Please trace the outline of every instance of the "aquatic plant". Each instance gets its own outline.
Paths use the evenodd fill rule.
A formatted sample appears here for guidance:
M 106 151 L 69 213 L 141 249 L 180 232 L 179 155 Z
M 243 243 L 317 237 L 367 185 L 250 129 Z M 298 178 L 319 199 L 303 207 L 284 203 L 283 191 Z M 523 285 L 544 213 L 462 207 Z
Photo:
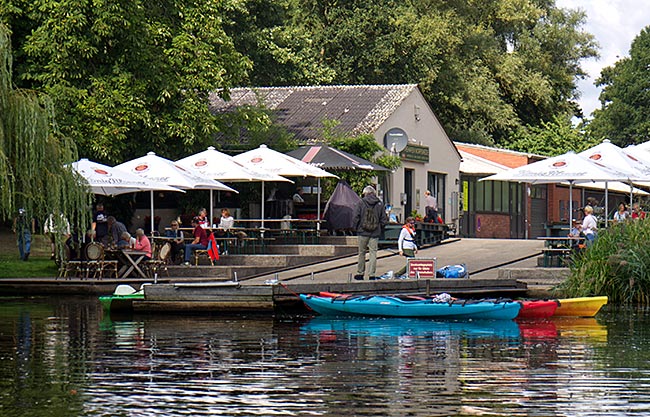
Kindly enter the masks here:
M 573 257 L 569 277 L 558 289 L 565 295 L 571 297 L 607 295 L 611 302 L 618 304 L 635 304 L 646 305 L 650 304 L 650 220 L 637 220 L 613 225 L 606 229 L 599 230 L 597 239 L 592 247 L 584 250 Z

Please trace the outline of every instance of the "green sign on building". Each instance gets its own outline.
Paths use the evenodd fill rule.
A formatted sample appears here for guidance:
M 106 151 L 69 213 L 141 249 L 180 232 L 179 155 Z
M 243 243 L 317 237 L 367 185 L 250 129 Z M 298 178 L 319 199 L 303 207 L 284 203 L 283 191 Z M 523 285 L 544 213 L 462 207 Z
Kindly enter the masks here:
M 409 144 L 399 153 L 401 159 L 404 160 L 426 163 L 430 162 L 429 161 L 429 147 L 426 146 Z

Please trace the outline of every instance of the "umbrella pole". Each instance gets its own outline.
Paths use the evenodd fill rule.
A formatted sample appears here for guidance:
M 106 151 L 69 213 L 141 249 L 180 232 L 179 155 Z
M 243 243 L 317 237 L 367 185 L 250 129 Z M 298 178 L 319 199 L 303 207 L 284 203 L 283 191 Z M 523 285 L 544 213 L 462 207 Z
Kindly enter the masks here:
M 151 236 L 154 236 L 154 191 L 150 189 L 150 221 L 151 227 L 150 232 L 151 230 Z
M 213 205 L 214 207 L 213 200 L 213 191 L 214 190 L 210 189 L 210 200 L 209 198 L 210 204 L 210 215 L 209 224 L 211 228 L 213 224 L 213 218 L 214 220 L 213 213 Z
M 605 211 L 604 215 L 605 219 L 605 226 L 607 229 L 608 225 L 608 182 L 605 182 Z
M 262 230 L 261 234 L 263 238 L 264 230 L 264 222 L 265 202 L 265 181 L 262 181 L 262 186 L 261 190 L 262 194 L 261 205 L 261 228 Z
M 573 226 L 572 225 L 573 214 L 573 210 L 572 191 L 573 181 L 569 181 L 570 186 L 570 190 L 569 209 L 569 227 Z
M 631 181 L 630 182 L 630 200 L 629 207 L 630 211 L 632 210 L 633 202 L 633 185 Z
M 317 205 L 317 220 L 316 224 L 317 234 L 321 233 L 320 232 L 320 223 L 321 215 L 320 217 L 321 201 L 321 179 L 322 178 L 318 177 L 318 184 Z

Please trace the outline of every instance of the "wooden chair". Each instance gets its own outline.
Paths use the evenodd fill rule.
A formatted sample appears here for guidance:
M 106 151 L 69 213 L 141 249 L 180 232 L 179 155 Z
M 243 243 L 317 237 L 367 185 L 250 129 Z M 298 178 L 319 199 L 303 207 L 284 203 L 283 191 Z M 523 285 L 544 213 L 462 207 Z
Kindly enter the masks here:
M 104 251 L 103 247 L 100 243 L 92 242 L 85 247 L 85 261 L 82 260 L 83 278 L 101 278 L 102 274 L 102 264 L 104 257 Z
M 154 258 L 144 263 L 145 272 L 153 279 L 160 269 L 164 270 L 168 277 L 170 276 L 167 265 L 170 263 L 171 247 L 171 243 L 166 243 L 162 245 Z
M 207 249 L 203 250 L 199 249 L 194 251 L 194 254 L 195 266 L 198 266 L 200 256 L 204 256 L 210 261 L 210 265 L 214 266 L 214 264 L 208 253 Z

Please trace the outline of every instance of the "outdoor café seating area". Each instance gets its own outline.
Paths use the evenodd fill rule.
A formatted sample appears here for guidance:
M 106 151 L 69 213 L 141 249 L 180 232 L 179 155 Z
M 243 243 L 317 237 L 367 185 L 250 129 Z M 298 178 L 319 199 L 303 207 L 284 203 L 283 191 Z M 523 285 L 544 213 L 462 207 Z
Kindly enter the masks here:
M 168 266 L 179 265 L 183 255 L 183 248 L 175 260 L 171 256 L 171 238 L 155 235 L 150 237 L 152 244 L 152 259 L 146 258 L 146 252 L 125 248 L 106 247 L 98 242 L 91 242 L 82 246 L 80 256 L 70 260 L 69 254 L 60 263 L 58 278 L 66 279 L 139 278 L 148 279 L 162 273 L 169 275 Z M 320 240 L 320 220 L 284 219 L 280 221 L 272 219 L 241 219 L 236 222 L 235 226 L 227 230 L 215 228 L 205 228 L 208 233 L 214 234 L 214 239 L 219 247 L 220 256 L 243 255 L 265 255 L 270 245 L 318 244 Z M 218 266 L 219 262 L 212 262 L 206 250 L 195 250 L 192 257 L 192 265 L 206 264 Z M 181 228 L 185 233 L 185 242 L 189 244 L 192 240 L 192 228 Z M 201 262 L 204 257 L 208 262 Z

